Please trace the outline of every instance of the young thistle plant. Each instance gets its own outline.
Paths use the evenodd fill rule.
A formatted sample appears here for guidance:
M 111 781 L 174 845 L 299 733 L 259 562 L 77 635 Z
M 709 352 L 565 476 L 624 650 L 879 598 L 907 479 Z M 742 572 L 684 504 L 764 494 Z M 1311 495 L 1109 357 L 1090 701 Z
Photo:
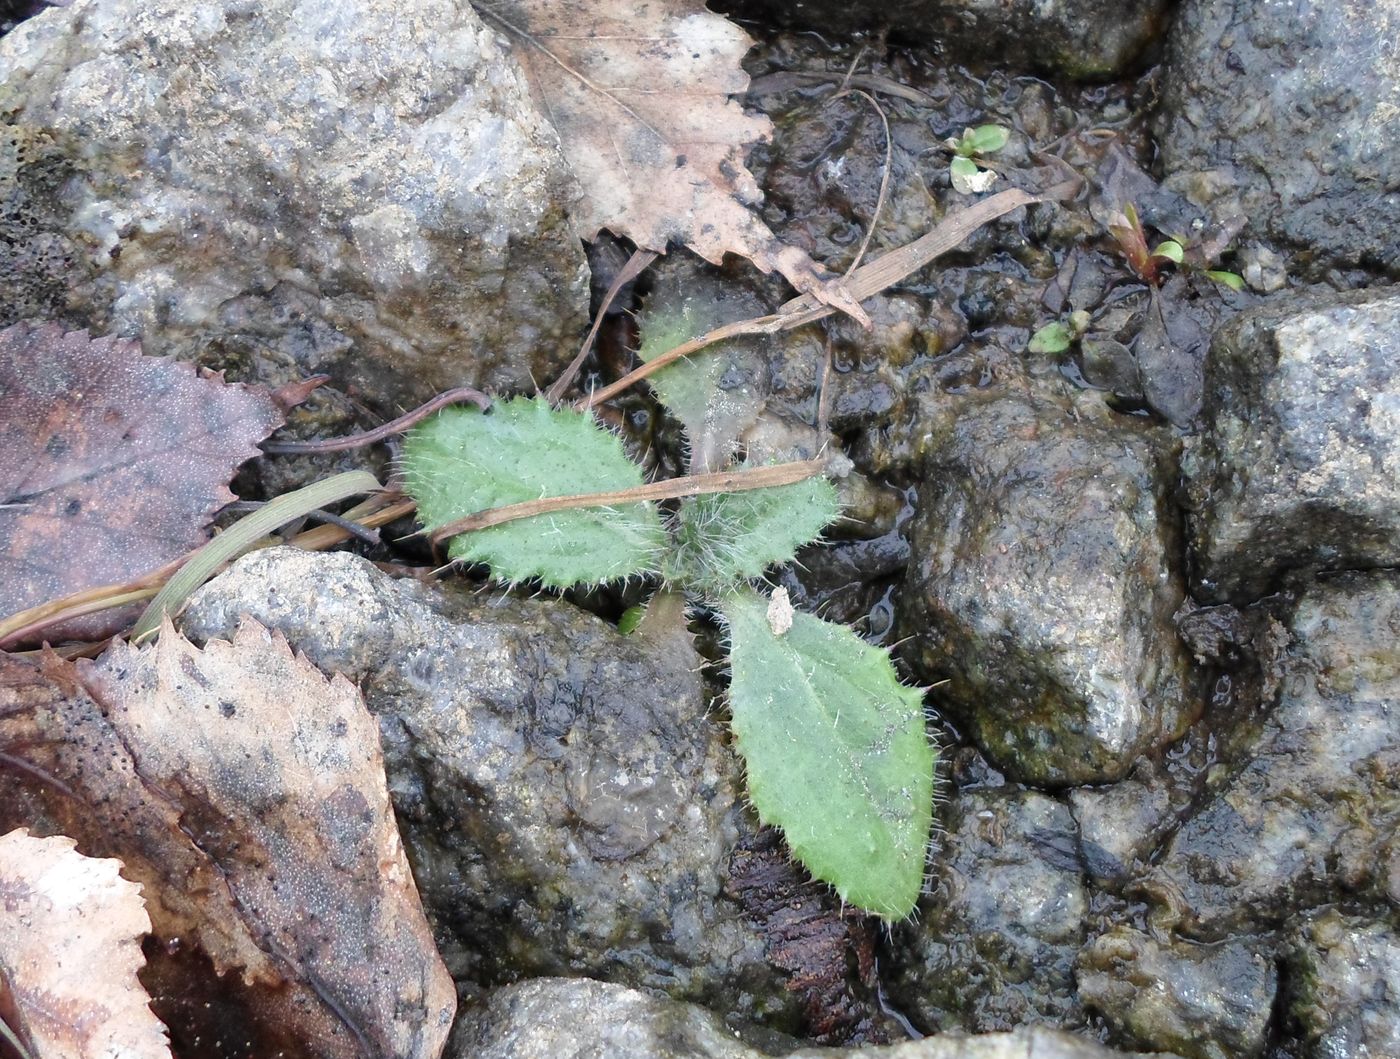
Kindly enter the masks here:
M 814 876 L 832 885 L 843 900 L 891 921 L 911 914 L 920 893 L 932 820 L 934 753 L 925 730 L 921 692 L 900 684 L 886 652 L 863 641 L 850 629 L 804 613 L 787 614 L 751 586 L 770 568 L 787 562 L 840 514 L 836 491 L 821 475 L 783 485 L 684 497 L 667 521 L 652 502 L 569 507 L 454 536 L 447 551 L 455 559 L 488 564 L 494 577 L 509 582 L 533 580 L 556 590 L 648 574 L 716 609 L 729 629 L 731 726 L 746 767 L 750 797 L 762 820 L 781 828 L 793 853 Z M 411 431 L 402 456 L 406 485 L 429 532 L 482 510 L 547 498 L 641 488 L 642 469 L 626 456 L 620 440 L 586 413 L 552 408 L 543 398 L 513 398 L 484 413 L 474 408 L 449 409 Z M 651 378 L 658 396 L 682 422 L 693 450 L 727 455 L 748 421 L 743 395 L 721 391 L 720 373 L 733 370 L 738 350 L 719 348 L 662 369 Z M 642 356 L 648 360 L 701 328 L 690 305 L 644 317 Z

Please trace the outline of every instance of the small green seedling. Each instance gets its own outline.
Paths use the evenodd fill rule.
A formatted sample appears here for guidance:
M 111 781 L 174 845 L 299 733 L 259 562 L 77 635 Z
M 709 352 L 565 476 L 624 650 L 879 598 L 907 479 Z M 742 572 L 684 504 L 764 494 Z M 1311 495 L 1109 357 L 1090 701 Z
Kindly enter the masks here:
M 654 389 L 687 430 L 694 453 L 703 451 L 713 470 L 675 481 L 709 484 L 667 492 L 680 500 L 674 511 L 664 514 L 649 500 L 628 498 L 655 495 L 616 437 L 585 413 L 552 408 L 542 397 L 498 401 L 488 413 L 470 407 L 446 410 L 413 430 L 404 446 L 403 474 L 424 526 L 432 532 L 488 509 L 525 502 L 550 507 L 550 498 L 571 497 L 563 506 L 450 537 L 449 556 L 490 565 L 493 575 L 510 583 L 528 579 L 559 589 L 643 575 L 659 577 L 663 590 L 701 601 L 721 615 L 729 636 L 731 725 L 746 768 L 750 795 L 762 821 L 781 827 L 793 852 L 814 876 L 832 885 L 843 900 L 890 920 L 910 915 L 921 891 L 932 818 L 934 751 L 926 735 L 921 691 L 901 684 L 885 651 L 864 642 L 850 629 L 792 609 L 784 590 L 765 597 L 751 585 L 773 566 L 787 562 L 840 514 L 835 490 L 813 460 L 753 468 L 731 462 L 738 431 L 756 415 L 742 386 L 720 386 L 717 373 L 734 373 L 713 350 L 704 357 L 675 362 L 653 375 Z M 690 330 L 695 321 L 660 312 L 642 319 L 643 336 Z M 757 489 L 744 486 L 781 467 L 798 468 L 807 477 Z M 631 611 L 623 623 L 642 636 L 647 617 Z
M 1041 327 L 1032 335 L 1027 347 L 1029 352 L 1035 354 L 1058 354 L 1064 352 L 1086 332 L 1091 319 L 1089 313 L 1083 310 L 1078 310 L 1061 320 L 1054 321 Z
M 960 137 L 946 139 L 943 144 L 954 153 L 949 166 L 950 180 L 955 191 L 961 194 L 974 194 L 988 190 L 997 178 L 997 173 L 979 167 L 973 159 L 994 153 L 1002 149 L 1009 140 L 1009 132 L 1005 127 L 994 124 L 986 124 L 965 130 Z
M 1195 271 L 1235 291 L 1243 290 L 1244 280 L 1237 273 L 1206 268 L 1199 253 L 1194 254 L 1187 249 L 1186 239 L 1168 238 L 1150 250 L 1145 231 L 1135 207 L 1130 202 L 1108 219 L 1108 229 L 1129 267 L 1140 280 L 1159 287 L 1165 278 L 1163 269 L 1166 264 Z

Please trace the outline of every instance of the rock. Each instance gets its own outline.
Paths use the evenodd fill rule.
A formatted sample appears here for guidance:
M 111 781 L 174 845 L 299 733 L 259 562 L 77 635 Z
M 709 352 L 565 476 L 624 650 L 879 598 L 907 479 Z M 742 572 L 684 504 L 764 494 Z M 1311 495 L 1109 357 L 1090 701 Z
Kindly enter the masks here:
M 30 190 L 23 208 L 32 226 L 81 259 L 64 292 L 69 316 L 96 332 L 141 337 L 147 353 L 177 355 L 275 385 L 321 371 L 386 413 L 462 383 L 500 390 L 529 386 L 566 362 L 586 309 L 587 283 L 582 251 L 563 211 L 575 192 L 552 129 L 534 108 L 518 73 L 468 4 L 424 0 L 352 0 L 334 5 L 291 0 L 81 0 L 25 22 L 0 42 L 0 117 L 11 136 L 49 145 L 10 179 Z M 45 281 L 43 258 L 21 273 L 21 284 Z M 5 320 L 30 309 L 31 296 L 5 307 Z
M 491 984 L 539 975 L 590 975 L 698 1000 L 741 1017 L 804 1031 L 804 997 L 767 958 L 764 931 L 749 924 L 744 906 L 723 896 L 730 853 L 745 829 L 738 763 L 706 709 L 692 656 L 658 651 L 563 602 L 528 602 L 390 578 L 349 554 L 316 555 L 283 548 L 254 553 L 200 590 L 183 616 L 183 631 L 198 640 L 226 635 L 243 612 L 283 634 L 318 667 L 358 682 L 380 723 L 389 786 L 412 868 L 449 969 L 457 980 Z M 823 929 L 815 910 L 834 907 L 831 897 L 804 892 L 808 931 Z M 829 1002 L 842 990 L 824 982 Z
M 1196 594 L 1213 601 L 1247 601 L 1271 591 L 1283 571 L 1396 565 L 1400 560 L 1400 288 L 1386 288 L 1312 298 L 1292 298 L 1245 313 L 1216 333 L 1210 357 L 1202 432 L 1183 460 L 1192 510 L 1189 525 Z
M 1209 940 L 1278 927 L 1297 911 L 1348 896 L 1400 903 L 1400 710 L 1400 573 L 1346 574 L 1320 582 L 1302 597 L 1288 626 L 1295 642 L 1284 666 L 1277 704 L 1261 723 L 1258 737 L 1214 770 L 1215 783 L 1165 847 L 1156 866 L 1145 877 L 1141 891 L 1156 898 L 1161 922 L 1193 937 Z
M 892 5 L 842 3 L 837 0 L 808 0 L 795 4 L 772 0 L 722 0 L 715 8 L 742 18 L 755 18 L 838 37 L 866 30 L 891 29 L 897 37 L 916 45 L 938 45 L 960 62 L 989 59 L 1002 66 L 1044 70 L 1081 78 L 1102 79 L 1131 69 L 1167 22 L 1166 0 L 1128 0 L 1118 4 L 1095 0 L 1006 0 L 992 5 L 979 0 L 908 0 Z
M 1370 265 L 1400 276 L 1400 196 L 1393 179 L 1400 166 L 1400 141 L 1393 133 L 1394 112 L 1400 104 L 1400 54 L 1390 45 L 1400 33 L 1400 5 L 1393 0 L 1344 0 L 1326 4 L 1258 3 L 1253 0 L 1189 0 L 1180 7 L 1171 31 L 1157 128 L 1168 184 L 1190 190 L 1198 201 L 1216 199 L 1218 212 L 1243 214 L 1252 218 L 1258 233 L 1285 240 L 1324 260 Z
M 1142 752 L 1179 736 L 1197 710 L 1186 655 L 1170 620 L 1185 595 L 1181 579 L 1171 566 L 1170 472 L 1159 463 L 1156 435 L 1136 421 L 1102 412 L 1097 420 L 1071 415 L 1063 406 L 1037 396 L 993 393 L 962 397 L 948 418 L 924 423 L 926 451 L 916 514 L 909 527 L 912 561 L 899 603 L 899 635 L 912 638 L 904 653 L 924 681 L 939 685 L 936 704 L 963 723 L 999 769 L 1022 781 L 1039 785 L 1099 782 L 1123 776 Z
M 1289 986 L 1288 1011 L 1304 1044 L 1304 1055 L 1318 1059 L 1361 1059 L 1400 1055 L 1400 935 L 1394 927 L 1330 910 L 1302 928 L 1287 955 Z
M 1134 777 L 1110 785 L 1076 788 L 1068 792 L 1069 803 L 1080 832 L 1081 852 L 1088 875 L 1098 886 L 1113 886 L 1129 880 L 1138 864 L 1146 859 L 1175 822 L 1173 792 L 1162 777 L 1149 775 L 1141 779 Z
M 1076 825 L 1065 805 L 1045 795 L 1010 787 L 964 791 L 946 812 L 946 835 L 933 863 L 933 896 L 922 901 L 920 918 L 901 932 L 889 989 L 897 1004 L 922 1026 L 973 1033 L 1009 1029 L 1029 1023 L 1072 1024 L 1079 1012 L 1074 993 L 1074 960 L 1083 941 L 1089 897 L 1082 878 Z
M 446 1052 L 448 1059 L 520 1059 L 537 1056 L 552 1059 L 763 1059 L 780 1054 L 790 1059 L 1113 1059 L 1124 1055 L 1075 1036 L 1041 1027 L 975 1037 L 937 1036 L 888 1047 L 860 1048 L 794 1048 L 796 1041 L 759 1037 L 730 1029 L 715 1015 L 693 1005 L 655 998 L 634 990 L 587 980 L 538 979 L 498 989 L 479 1007 L 462 1012 Z
M 1278 977 L 1270 954 L 1248 940 L 1203 946 L 1180 941 L 1167 945 L 1135 929 L 1118 927 L 1095 939 L 1079 957 L 1078 992 L 1085 1006 L 1103 1017 L 1119 1039 L 1146 1050 L 1172 1050 L 1186 1059 L 1245 1059 L 1263 1054 Z

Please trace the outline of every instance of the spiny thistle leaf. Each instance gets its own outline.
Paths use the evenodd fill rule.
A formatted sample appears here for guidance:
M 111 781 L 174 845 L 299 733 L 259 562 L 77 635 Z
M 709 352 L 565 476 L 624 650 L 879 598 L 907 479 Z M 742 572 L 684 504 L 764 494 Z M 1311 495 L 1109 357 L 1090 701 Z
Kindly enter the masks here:
M 686 499 L 680 506 L 674 528 L 674 546 L 662 569 L 669 581 L 713 595 L 726 591 L 740 581 L 760 577 L 768 567 L 790 561 L 799 547 L 817 538 L 825 527 L 839 515 L 840 507 L 835 490 L 826 478 L 818 476 L 787 485 L 741 492 L 708 494 Z
M 851 630 L 798 611 L 789 630 L 779 635 L 768 621 L 769 600 L 745 589 L 721 603 L 731 634 L 732 683 L 730 693 L 733 731 L 747 766 L 750 794 L 763 822 L 781 826 L 792 851 L 814 876 L 833 885 L 842 899 L 890 920 L 910 914 L 920 893 L 932 818 L 933 749 L 926 736 L 920 691 L 900 684 L 885 652 L 860 640 Z
M 642 484 L 641 469 L 627 458 L 618 439 L 585 414 L 553 409 L 541 398 L 518 398 L 495 404 L 488 415 L 473 408 L 451 408 L 412 430 L 405 441 L 403 468 L 407 491 L 417 502 L 420 521 L 430 530 L 478 511 L 541 498 L 633 488 Z M 604 508 L 577 508 L 526 518 L 454 537 L 448 549 L 452 558 L 489 564 L 495 577 L 509 582 L 534 578 L 556 589 L 655 571 L 667 538 L 653 504 L 637 503 Z

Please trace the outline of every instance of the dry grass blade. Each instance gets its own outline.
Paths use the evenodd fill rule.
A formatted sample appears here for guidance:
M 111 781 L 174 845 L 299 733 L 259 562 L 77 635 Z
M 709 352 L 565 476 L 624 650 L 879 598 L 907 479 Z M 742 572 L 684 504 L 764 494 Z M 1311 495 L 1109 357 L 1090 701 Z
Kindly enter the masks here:
M 174 614 L 189 596 L 221 567 L 243 553 L 276 528 L 313 510 L 353 495 L 380 490 L 381 485 L 373 475 L 365 471 L 348 471 L 281 495 L 234 524 L 217 537 L 196 551 L 165 584 L 137 621 L 130 634 L 131 642 L 137 642 L 155 633 L 167 614 Z
M 429 537 L 435 544 L 454 536 L 516 520 L 572 508 L 597 507 L 670 499 L 712 493 L 739 492 L 791 484 L 823 473 L 825 460 L 816 459 L 778 464 L 762 467 L 680 477 L 629 489 L 547 498 L 485 510 L 441 526 Z
M 17 613 L 0 620 L 0 650 L 6 650 L 16 644 L 32 641 L 40 633 L 71 618 L 114 608 L 154 597 L 163 584 L 194 555 L 192 551 L 156 571 L 130 581 L 88 589 Z M 342 515 L 341 521 L 351 521 L 366 530 L 373 530 L 414 513 L 417 504 L 410 500 L 392 501 L 387 494 L 375 494 Z M 348 539 L 352 534 L 340 525 L 329 524 L 306 530 L 285 542 L 291 546 L 312 551 L 328 549 Z
M 1015 188 L 992 195 L 942 221 L 922 237 L 905 246 L 887 252 L 855 271 L 846 281 L 849 292 L 862 301 L 899 282 L 958 245 L 981 226 L 1020 207 L 1044 201 L 1061 201 L 1073 196 L 1081 185 L 1076 179 L 1058 184 L 1037 195 Z M 807 294 L 783 304 L 776 313 L 727 324 L 679 346 L 642 365 L 610 385 L 600 389 L 576 404 L 579 409 L 588 410 L 606 401 L 674 361 L 726 339 L 749 334 L 770 334 L 799 327 L 831 315 L 835 310 Z
M 490 406 L 491 397 L 471 387 L 458 387 L 439 394 L 424 404 L 391 421 L 371 430 L 341 437 L 314 441 L 264 442 L 260 447 L 267 454 L 302 454 L 338 452 L 365 446 L 406 431 L 418 422 L 442 408 L 454 403 L 471 402 L 484 410 Z

